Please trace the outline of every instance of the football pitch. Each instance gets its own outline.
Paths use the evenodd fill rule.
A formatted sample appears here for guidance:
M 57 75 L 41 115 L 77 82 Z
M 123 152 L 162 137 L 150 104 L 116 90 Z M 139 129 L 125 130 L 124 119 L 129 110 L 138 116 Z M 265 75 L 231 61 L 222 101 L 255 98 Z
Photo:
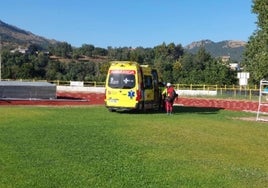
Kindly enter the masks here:
M 268 183 L 268 123 L 242 120 L 246 118 L 254 118 L 256 114 L 223 110 L 211 108 L 175 107 L 175 113 L 167 116 L 164 112 L 130 113 L 109 112 L 104 106 L 57 107 L 25 106 L 0 106 L 0 187 L 95 187 L 128 187 L 237 187 L 266 187 Z

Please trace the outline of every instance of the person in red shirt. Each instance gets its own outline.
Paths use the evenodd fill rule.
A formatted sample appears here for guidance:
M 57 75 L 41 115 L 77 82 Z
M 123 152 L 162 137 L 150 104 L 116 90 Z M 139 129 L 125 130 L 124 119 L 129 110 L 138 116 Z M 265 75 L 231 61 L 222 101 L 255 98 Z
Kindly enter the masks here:
M 173 111 L 173 103 L 176 97 L 176 95 L 175 97 L 176 93 L 173 86 L 169 83 L 168 82 L 165 89 L 162 93 L 162 99 L 166 100 L 165 101 L 165 106 L 166 112 L 167 114 L 171 114 Z

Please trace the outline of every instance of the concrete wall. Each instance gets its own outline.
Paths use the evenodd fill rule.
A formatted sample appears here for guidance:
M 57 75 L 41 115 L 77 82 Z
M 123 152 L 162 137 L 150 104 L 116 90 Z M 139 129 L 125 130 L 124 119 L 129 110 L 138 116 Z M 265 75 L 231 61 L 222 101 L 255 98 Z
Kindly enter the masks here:
M 90 92 L 99 93 L 103 93 L 105 92 L 105 88 L 103 87 L 89 87 L 73 86 L 57 86 L 57 91 L 59 92 L 63 91 L 70 92 Z
M 0 98 L 11 98 L 30 99 L 34 99 L 32 98 L 41 99 L 55 99 L 56 97 L 56 85 L 44 82 L 30 82 L 10 81 L 1 81 L 0 84 Z
M 90 92 L 99 93 L 103 93 L 105 92 L 105 88 L 103 87 L 92 87 L 74 86 L 57 86 L 57 91 L 75 92 Z M 176 91 L 179 95 L 180 96 L 215 96 L 217 95 L 217 91 L 201 90 L 176 90 Z

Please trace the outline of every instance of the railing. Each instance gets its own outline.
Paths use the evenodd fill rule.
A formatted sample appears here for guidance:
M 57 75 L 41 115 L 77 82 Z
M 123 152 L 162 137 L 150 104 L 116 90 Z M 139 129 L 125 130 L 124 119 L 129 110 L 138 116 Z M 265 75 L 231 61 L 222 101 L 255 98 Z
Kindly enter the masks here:
M 203 91 L 216 91 L 216 96 L 200 95 L 195 95 L 195 97 L 208 97 L 221 98 L 230 99 L 249 100 L 258 100 L 259 94 L 259 89 L 257 85 L 244 87 L 237 85 L 225 85 L 221 86 L 217 85 L 197 84 L 174 84 L 176 90 L 180 90 Z M 45 80 L 25 80 L 19 79 L 21 80 L 15 80 L 18 81 L 39 82 L 48 82 L 54 84 L 58 86 L 70 86 L 72 81 L 52 80 L 49 81 Z M 103 87 L 105 86 L 105 82 L 90 81 L 82 81 L 84 87 Z M 7 80 L 9 79 L 3 80 L 2 78 L 2 81 L 15 81 L 13 80 Z M 184 95 L 190 97 L 192 96 L 186 95 Z
M 216 91 L 217 95 L 212 97 L 223 98 L 227 98 L 245 100 L 258 100 L 259 94 L 259 88 L 255 85 L 250 87 L 250 86 L 243 87 L 238 85 L 232 85 L 230 86 L 226 85 L 222 86 L 216 85 L 196 84 L 175 84 L 175 88 L 178 90 L 190 90 L 209 91 Z M 197 97 L 207 97 L 209 96 L 204 96 L 200 95 Z
M 53 80 L 43 80 L 27 79 L 21 79 L 17 80 L 7 79 L 2 79 L 2 81 L 13 81 L 30 82 L 46 82 L 54 84 L 58 86 L 70 86 L 72 81 Z M 89 81 L 80 81 L 83 82 L 84 87 L 103 87 L 105 86 L 105 82 Z
M 84 88 L 85 87 L 103 87 L 105 86 L 105 82 L 89 81 L 83 81 Z M 49 83 L 56 84 L 58 86 L 70 86 L 71 82 L 72 81 L 67 81 L 55 80 L 57 81 L 53 80 L 55 81 L 48 81 Z

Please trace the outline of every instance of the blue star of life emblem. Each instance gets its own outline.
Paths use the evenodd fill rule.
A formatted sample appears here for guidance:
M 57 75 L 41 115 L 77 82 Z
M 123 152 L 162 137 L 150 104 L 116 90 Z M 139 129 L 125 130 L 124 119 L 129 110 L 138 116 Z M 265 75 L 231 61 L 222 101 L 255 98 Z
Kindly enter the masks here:
M 129 96 L 131 100 L 135 95 L 135 92 L 131 90 L 129 91 L 128 92 L 128 98 Z

